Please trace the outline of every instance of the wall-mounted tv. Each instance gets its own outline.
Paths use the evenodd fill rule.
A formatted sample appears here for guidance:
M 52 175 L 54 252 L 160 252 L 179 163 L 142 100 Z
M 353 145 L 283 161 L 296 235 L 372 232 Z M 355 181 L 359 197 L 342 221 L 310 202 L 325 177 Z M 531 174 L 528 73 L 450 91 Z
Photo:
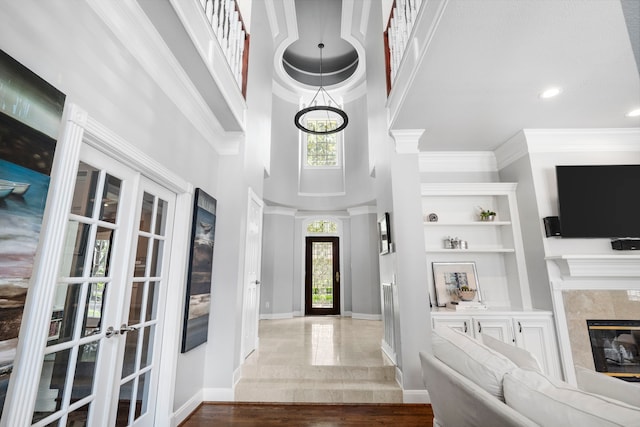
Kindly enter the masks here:
M 562 237 L 577 238 L 640 238 L 640 165 L 593 165 L 573 166 L 556 166 L 560 226 Z

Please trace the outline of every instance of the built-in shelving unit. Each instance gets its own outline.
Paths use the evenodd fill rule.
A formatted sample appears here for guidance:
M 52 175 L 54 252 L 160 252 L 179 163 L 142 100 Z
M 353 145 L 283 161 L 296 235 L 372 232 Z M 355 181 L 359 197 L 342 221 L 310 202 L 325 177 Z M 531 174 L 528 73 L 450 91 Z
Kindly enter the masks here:
M 433 287 L 432 262 L 475 262 L 483 300 L 490 307 L 510 307 L 518 309 L 531 309 L 531 301 L 526 270 L 515 192 L 517 185 L 513 183 L 490 183 L 425 183 L 421 184 L 422 202 L 422 211 L 424 218 L 425 254 L 429 270 L 429 280 L 432 304 L 436 302 Z M 444 243 L 446 238 L 457 238 L 467 242 L 467 249 L 446 249 Z M 494 221 L 481 221 L 479 217 L 480 208 L 494 210 L 497 214 Z M 436 214 L 439 220 L 433 223 L 427 219 L 430 213 Z

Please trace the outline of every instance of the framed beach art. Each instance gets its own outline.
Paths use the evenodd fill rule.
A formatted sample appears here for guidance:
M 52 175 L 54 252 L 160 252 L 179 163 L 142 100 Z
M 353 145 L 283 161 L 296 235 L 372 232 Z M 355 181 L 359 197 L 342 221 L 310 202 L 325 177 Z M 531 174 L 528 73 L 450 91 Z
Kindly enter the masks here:
M 198 187 L 195 193 L 194 201 L 192 227 L 185 306 L 181 353 L 185 353 L 207 341 L 211 294 L 213 253 L 214 249 L 216 218 L 217 200 Z

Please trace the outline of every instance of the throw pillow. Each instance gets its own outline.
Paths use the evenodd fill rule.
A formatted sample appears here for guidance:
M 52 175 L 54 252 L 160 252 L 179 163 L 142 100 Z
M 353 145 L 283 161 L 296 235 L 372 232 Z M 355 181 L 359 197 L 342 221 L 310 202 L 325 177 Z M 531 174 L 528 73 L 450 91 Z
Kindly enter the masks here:
M 481 334 L 483 344 L 505 356 L 515 363 L 519 368 L 530 369 L 542 373 L 543 371 L 536 357 L 527 350 L 506 343 L 486 334 Z
M 616 378 L 610 377 L 602 373 L 591 370 L 580 366 L 575 367 L 578 389 L 592 393 L 601 395 L 624 402 L 633 406 L 640 408 L 640 383 L 630 383 Z
M 517 367 L 510 359 L 492 350 L 478 341 L 462 332 L 443 326 L 435 328 L 432 337 L 432 342 L 434 356 L 450 367 L 502 401 L 504 401 L 502 382 L 505 374 Z

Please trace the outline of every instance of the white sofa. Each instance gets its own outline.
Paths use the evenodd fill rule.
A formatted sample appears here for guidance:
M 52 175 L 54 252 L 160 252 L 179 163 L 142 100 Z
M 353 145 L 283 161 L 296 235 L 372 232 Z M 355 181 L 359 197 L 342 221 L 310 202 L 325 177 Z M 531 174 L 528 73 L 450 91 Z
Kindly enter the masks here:
M 447 427 L 486 426 L 496 427 L 517 426 L 605 427 L 610 426 L 640 427 L 640 387 L 584 369 L 578 372 L 579 383 L 588 384 L 588 392 L 542 374 L 535 358 L 526 351 L 484 336 L 483 343 L 459 331 L 444 326 L 433 330 L 433 355 L 422 351 L 420 355 L 424 380 L 429 394 L 434 414 L 434 426 Z M 612 394 L 620 400 L 611 398 Z

